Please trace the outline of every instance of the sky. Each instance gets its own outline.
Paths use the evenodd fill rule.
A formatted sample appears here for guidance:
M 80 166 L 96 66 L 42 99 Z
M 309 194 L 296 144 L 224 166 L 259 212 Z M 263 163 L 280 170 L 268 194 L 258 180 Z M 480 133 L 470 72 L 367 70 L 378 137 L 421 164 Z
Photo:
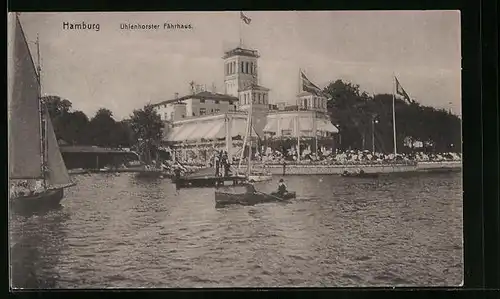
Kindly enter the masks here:
M 67 13 L 21 13 L 20 20 L 36 61 L 36 38 L 39 34 L 42 71 L 42 94 L 57 95 L 72 101 L 74 109 L 83 111 L 90 117 L 100 108 L 110 109 L 117 120 L 128 117 L 132 112 L 148 103 L 154 103 L 173 98 L 176 92 L 182 95 L 189 94 L 189 81 L 206 85 L 208 90 L 215 84 L 217 92 L 223 92 L 224 65 L 222 58 L 224 51 L 237 46 L 241 37 L 244 46 L 259 51 L 259 84 L 271 89 L 269 97 L 271 103 L 285 102 L 295 104 L 298 87 L 299 69 L 303 69 L 310 80 L 321 87 L 338 79 L 361 85 L 360 89 L 371 94 L 392 93 L 395 75 L 410 96 L 423 105 L 449 109 L 456 114 L 461 114 L 461 60 L 460 13 L 456 11 L 290 11 L 283 12 L 249 11 L 244 12 L 251 20 L 249 26 L 243 23 L 238 12 L 219 12 Z M 63 22 L 100 24 L 99 30 L 63 30 Z M 158 30 L 120 30 L 121 23 L 138 24 L 159 24 Z M 191 24 L 192 29 L 162 29 L 165 22 L 173 24 Z

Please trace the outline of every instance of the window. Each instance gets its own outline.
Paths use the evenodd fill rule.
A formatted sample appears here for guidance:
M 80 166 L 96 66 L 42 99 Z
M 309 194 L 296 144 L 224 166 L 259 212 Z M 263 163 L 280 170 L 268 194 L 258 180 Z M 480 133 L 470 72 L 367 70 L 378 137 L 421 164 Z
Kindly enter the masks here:
M 252 104 L 255 104 L 256 102 L 256 97 L 255 93 L 252 93 Z
M 200 99 L 200 103 L 205 103 L 205 99 Z
M 261 104 L 261 95 L 259 92 L 257 95 L 257 100 L 258 104 Z
M 205 115 L 206 113 L 206 109 L 204 108 L 200 108 L 200 115 Z
M 215 100 L 215 104 L 219 104 L 219 100 Z
M 249 64 L 247 61 L 245 64 L 245 72 L 244 73 L 248 74 L 249 70 Z
M 250 73 L 253 74 L 253 62 L 251 62 L 250 65 Z
M 167 120 L 168 116 L 168 114 L 166 113 L 164 113 L 164 120 Z
M 244 62 L 241 62 L 240 65 L 240 73 L 243 73 L 244 67 Z
M 185 115 L 183 113 L 181 117 L 184 118 L 185 118 Z
M 233 73 L 236 73 L 237 71 L 237 65 L 235 61 L 231 64 L 233 64 Z
M 211 109 L 211 113 L 215 112 L 214 111 L 214 109 Z
M 233 105 L 233 101 L 229 101 L 229 105 Z
M 173 120 L 174 118 L 174 112 L 171 112 L 170 119 Z
M 220 111 L 220 109 L 215 109 L 215 113 L 219 113 Z

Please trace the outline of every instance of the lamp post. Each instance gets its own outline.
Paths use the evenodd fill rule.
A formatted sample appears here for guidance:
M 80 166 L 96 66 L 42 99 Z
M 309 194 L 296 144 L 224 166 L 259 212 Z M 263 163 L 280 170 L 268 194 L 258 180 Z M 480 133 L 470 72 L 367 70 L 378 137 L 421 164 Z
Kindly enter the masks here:
M 372 152 L 374 155 L 375 151 L 375 140 L 374 138 L 375 136 L 374 132 L 375 128 L 375 124 L 377 124 L 379 122 L 377 118 L 376 120 L 376 116 L 373 116 L 372 121 Z

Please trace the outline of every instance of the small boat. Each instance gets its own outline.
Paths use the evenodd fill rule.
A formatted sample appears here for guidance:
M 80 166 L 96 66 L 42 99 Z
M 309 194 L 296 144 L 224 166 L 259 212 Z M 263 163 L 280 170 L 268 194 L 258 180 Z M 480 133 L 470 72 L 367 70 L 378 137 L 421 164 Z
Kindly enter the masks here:
M 368 173 L 362 172 L 350 173 L 346 171 L 341 174 L 342 177 L 347 177 L 364 178 L 378 178 L 379 176 L 379 174 L 377 173 Z
M 257 182 L 268 181 L 272 180 L 272 174 L 270 173 L 253 171 L 248 176 L 248 181 L 253 182 Z
M 35 66 L 20 22 L 17 15 L 11 24 L 12 28 L 8 35 L 8 49 L 10 60 L 8 74 L 8 119 L 9 123 L 8 144 L 10 192 L 9 201 L 10 208 L 17 212 L 44 210 L 59 206 L 64 194 L 64 188 L 75 185 L 71 180 L 61 154 L 48 110 L 45 104 L 41 99 L 40 68 Z
M 140 170 L 138 170 L 135 176 L 138 178 L 164 178 L 166 175 L 165 171 L 161 168 L 151 167 L 144 167 L 144 169 Z
M 291 191 L 293 192 L 288 192 L 283 195 L 281 195 L 277 192 L 273 192 L 269 194 L 272 196 L 274 196 L 285 200 L 286 199 L 292 199 L 296 197 L 296 192 Z
M 295 197 L 295 192 L 290 192 L 288 197 L 284 198 L 276 195 L 263 193 L 256 190 L 252 184 L 244 184 L 246 185 L 228 186 L 220 187 L 215 190 L 215 201 L 216 207 L 223 207 L 229 205 L 239 205 L 248 206 L 263 203 L 278 202 Z

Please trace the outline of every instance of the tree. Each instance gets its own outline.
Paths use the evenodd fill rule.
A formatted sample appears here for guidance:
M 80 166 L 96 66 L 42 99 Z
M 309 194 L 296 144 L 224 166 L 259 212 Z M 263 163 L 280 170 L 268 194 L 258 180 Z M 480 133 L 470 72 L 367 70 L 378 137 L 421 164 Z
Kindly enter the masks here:
M 57 120 L 55 128 L 58 139 L 61 139 L 72 145 L 81 144 L 86 144 L 88 140 L 87 136 L 89 128 L 89 121 L 87 117 L 82 111 L 71 112 L 65 113 L 56 118 Z
M 60 116 L 65 113 L 69 113 L 69 112 L 72 107 L 72 103 L 68 100 L 55 95 L 48 95 L 50 96 L 46 96 L 42 97 L 42 100 L 47 108 L 51 119 L 55 119 L 56 117 Z
M 330 99 L 327 106 L 332 122 L 339 127 L 342 141 L 342 148 L 366 149 L 373 135 L 376 147 L 379 151 L 390 152 L 394 149 L 392 104 L 393 94 L 378 94 L 371 97 L 360 89 L 358 85 L 337 80 L 325 87 L 324 92 L 329 95 Z M 395 102 L 397 145 L 398 152 L 413 151 L 412 145 L 406 146 L 404 140 L 420 141 L 424 144 L 426 140 L 432 145 L 427 150 L 444 152 L 445 151 L 461 151 L 461 122 L 459 118 L 446 111 L 424 106 L 417 103 L 410 104 L 396 97 Z M 377 120 L 376 126 L 372 121 Z
M 141 109 L 134 110 L 130 118 L 130 128 L 132 129 L 134 142 L 139 146 L 140 152 L 145 159 L 146 163 L 150 163 L 152 154 L 152 152 L 156 152 L 161 143 L 164 125 L 159 114 L 157 114 L 152 105 L 148 104 Z
M 96 112 L 95 116 L 91 119 L 89 129 L 89 141 L 94 145 L 106 147 L 116 147 L 116 137 L 115 133 L 116 123 L 112 116 L 112 112 L 108 109 L 102 108 Z

